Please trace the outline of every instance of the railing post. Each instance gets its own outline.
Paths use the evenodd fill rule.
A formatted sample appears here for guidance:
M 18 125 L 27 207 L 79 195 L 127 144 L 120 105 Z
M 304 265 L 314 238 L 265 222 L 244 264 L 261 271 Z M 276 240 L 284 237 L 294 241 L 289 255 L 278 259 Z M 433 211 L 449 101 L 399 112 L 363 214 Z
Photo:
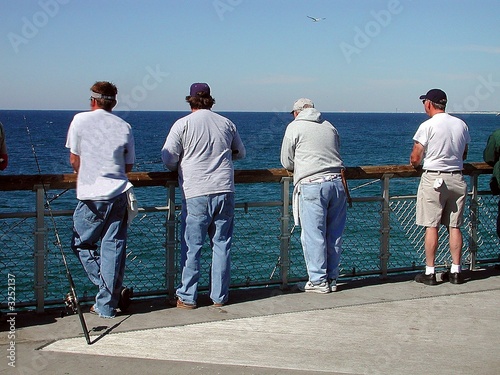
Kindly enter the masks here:
M 288 285 L 288 277 L 290 265 L 289 247 L 290 243 L 290 232 L 289 228 L 290 222 L 290 216 L 289 212 L 290 208 L 290 185 L 291 177 L 284 177 L 281 179 L 282 189 L 282 200 L 283 204 L 281 210 L 280 246 L 280 261 L 281 283 L 281 288 L 286 289 Z
M 381 278 L 387 278 L 388 262 L 390 255 L 389 247 L 390 239 L 390 215 L 389 196 L 390 178 L 394 175 L 390 174 L 385 174 L 382 178 L 382 191 L 381 214 L 381 228 L 380 230 L 381 234 L 380 239 L 380 262 Z
M 478 183 L 478 174 L 472 174 L 470 178 L 471 178 L 472 191 L 471 193 L 470 216 L 470 225 L 469 240 L 470 266 L 470 270 L 473 270 L 476 266 L 478 243 Z
M 169 298 L 173 298 L 175 293 L 175 275 L 176 277 L 175 267 L 176 234 L 175 207 L 175 189 L 176 185 L 173 183 L 167 186 L 168 191 L 167 202 L 166 231 L 166 285 Z
M 44 220 L 45 200 L 45 193 L 43 185 L 35 185 L 34 188 L 36 192 L 36 216 L 34 236 L 34 293 L 36 304 L 36 312 L 40 313 L 44 312 L 44 292 L 45 282 L 44 278 L 45 260 L 45 243 L 46 229 Z

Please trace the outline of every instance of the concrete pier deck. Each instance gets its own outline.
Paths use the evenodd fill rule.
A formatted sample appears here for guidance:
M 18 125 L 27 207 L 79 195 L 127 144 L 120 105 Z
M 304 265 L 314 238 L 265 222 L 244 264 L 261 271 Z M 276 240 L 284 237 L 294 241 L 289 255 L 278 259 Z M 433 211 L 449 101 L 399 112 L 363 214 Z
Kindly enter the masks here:
M 127 312 L 112 319 L 103 319 L 85 312 L 86 323 L 91 331 L 92 345 L 86 344 L 77 314 L 61 317 L 61 308 L 47 309 L 46 313 L 20 312 L 15 316 L 15 367 L 9 366 L 9 316 L 2 315 L 0 339 L 1 347 L 0 374 L 142 374 L 267 374 L 437 374 L 500 374 L 500 269 L 490 267 L 473 271 L 465 271 L 466 284 L 454 285 L 447 282 L 434 286 L 426 286 L 413 281 L 414 274 L 391 276 L 385 280 L 374 278 L 340 280 L 338 291 L 326 295 L 300 292 L 294 287 L 284 292 L 275 287 L 231 291 L 230 304 L 221 308 L 212 307 L 207 296 L 202 294 L 196 310 L 184 310 L 169 306 L 164 297 L 135 300 Z

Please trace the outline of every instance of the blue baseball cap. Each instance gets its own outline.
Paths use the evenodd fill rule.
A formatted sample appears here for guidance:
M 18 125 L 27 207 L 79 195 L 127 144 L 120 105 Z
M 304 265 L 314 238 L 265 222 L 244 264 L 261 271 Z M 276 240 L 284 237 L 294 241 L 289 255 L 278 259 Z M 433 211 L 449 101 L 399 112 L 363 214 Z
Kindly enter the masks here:
M 434 103 L 444 105 L 446 105 L 447 101 L 447 96 L 445 92 L 439 89 L 432 89 L 427 92 L 427 94 L 420 96 L 421 101 L 422 100 L 429 100 Z
M 193 83 L 190 88 L 190 96 L 205 96 L 210 95 L 210 88 L 208 84 L 206 83 Z

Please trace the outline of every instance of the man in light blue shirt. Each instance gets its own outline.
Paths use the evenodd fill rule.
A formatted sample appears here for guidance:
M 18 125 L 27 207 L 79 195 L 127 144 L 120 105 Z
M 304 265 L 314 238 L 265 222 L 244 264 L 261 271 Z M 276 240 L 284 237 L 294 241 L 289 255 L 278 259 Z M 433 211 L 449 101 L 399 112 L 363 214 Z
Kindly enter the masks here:
M 185 98 L 191 108 L 191 113 L 175 122 L 171 128 L 161 152 L 163 163 L 172 171 L 178 171 L 179 183 L 182 193 L 181 244 L 181 265 L 182 273 L 180 286 L 176 291 L 176 307 L 191 309 L 196 308 L 197 288 L 200 275 L 199 268 L 201 250 L 208 233 L 212 247 L 212 263 L 210 296 L 215 306 L 220 307 L 228 302 L 230 275 L 230 252 L 234 223 L 234 177 L 233 160 L 244 158 L 246 151 L 235 125 L 229 119 L 210 111 L 215 101 L 210 94 L 210 87 L 205 83 L 193 83 L 190 89 L 190 95 Z

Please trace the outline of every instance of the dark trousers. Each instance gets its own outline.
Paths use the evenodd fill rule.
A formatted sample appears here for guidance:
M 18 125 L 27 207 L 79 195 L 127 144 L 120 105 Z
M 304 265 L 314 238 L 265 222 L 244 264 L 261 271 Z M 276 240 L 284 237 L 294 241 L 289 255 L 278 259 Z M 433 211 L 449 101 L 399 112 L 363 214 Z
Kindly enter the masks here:
M 498 206 L 498 212 L 497 216 L 496 231 L 497 235 L 500 239 L 500 201 L 499 199 Z

